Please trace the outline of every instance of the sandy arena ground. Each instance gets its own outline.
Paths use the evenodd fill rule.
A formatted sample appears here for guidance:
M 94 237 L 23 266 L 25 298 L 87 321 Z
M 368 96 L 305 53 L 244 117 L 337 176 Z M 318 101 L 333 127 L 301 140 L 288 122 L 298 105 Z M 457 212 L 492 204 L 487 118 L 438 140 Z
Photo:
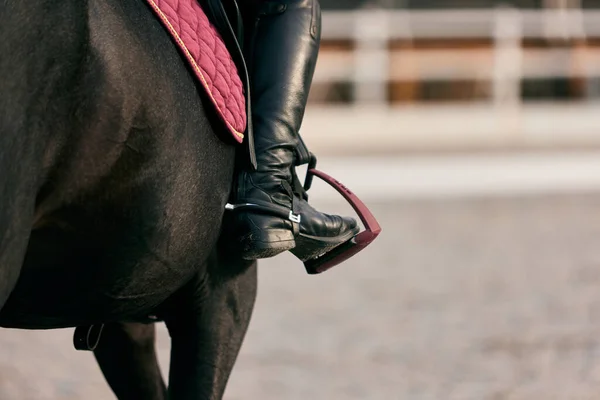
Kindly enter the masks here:
M 267 400 L 396 399 L 600 399 L 600 197 L 594 194 L 469 200 L 395 200 L 376 202 L 372 207 L 386 231 L 369 251 L 320 277 L 309 277 L 287 254 L 261 264 L 259 296 L 251 326 L 225 396 L 228 400 L 255 399 Z M 73 351 L 70 331 L 35 332 L 0 330 L 0 400 L 114 399 L 90 354 Z M 162 328 L 159 343 L 165 373 L 167 366 L 168 338 Z M 329 209 L 338 209 L 338 204 L 329 204 Z

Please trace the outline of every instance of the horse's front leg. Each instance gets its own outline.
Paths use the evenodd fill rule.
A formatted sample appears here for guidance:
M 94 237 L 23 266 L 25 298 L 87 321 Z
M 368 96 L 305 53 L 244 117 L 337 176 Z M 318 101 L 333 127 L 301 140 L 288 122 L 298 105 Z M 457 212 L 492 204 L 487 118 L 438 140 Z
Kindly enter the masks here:
M 167 399 L 166 387 L 163 381 L 155 351 L 155 324 L 128 323 L 112 323 L 105 326 L 100 340 L 94 354 L 107 381 L 119 400 L 162 400 Z
M 238 261 L 218 262 L 213 261 L 209 269 L 220 269 L 224 273 L 209 274 L 209 278 L 203 280 L 200 276 L 173 299 L 171 310 L 165 318 L 172 340 L 171 358 L 169 380 L 169 399 L 174 400 L 190 399 L 197 400 L 214 400 L 222 398 L 230 374 L 238 354 L 249 323 L 255 300 L 257 280 L 255 263 Z M 241 271 L 233 275 L 226 274 L 236 270 Z

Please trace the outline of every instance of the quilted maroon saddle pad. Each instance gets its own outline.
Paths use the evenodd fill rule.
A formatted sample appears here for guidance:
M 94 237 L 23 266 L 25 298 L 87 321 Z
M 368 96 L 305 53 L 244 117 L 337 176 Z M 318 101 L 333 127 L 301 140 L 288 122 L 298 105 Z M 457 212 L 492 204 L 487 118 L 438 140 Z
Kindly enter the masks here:
M 241 143 L 243 140 L 247 117 L 242 82 L 234 62 L 223 40 L 196 0 L 147 0 L 154 12 L 170 34 L 181 51 L 214 105 L 219 115 L 236 141 Z

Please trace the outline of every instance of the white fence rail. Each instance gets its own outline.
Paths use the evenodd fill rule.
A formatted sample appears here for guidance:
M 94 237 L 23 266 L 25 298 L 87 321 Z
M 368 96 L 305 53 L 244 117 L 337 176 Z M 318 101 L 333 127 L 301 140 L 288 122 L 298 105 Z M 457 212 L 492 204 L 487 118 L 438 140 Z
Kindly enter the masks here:
M 570 77 L 600 77 L 600 48 L 573 46 L 523 49 L 522 38 L 537 38 L 557 41 L 575 39 L 600 39 L 600 11 L 564 10 L 519 10 L 508 7 L 488 10 L 389 11 L 364 9 L 348 12 L 326 12 L 323 16 L 323 40 L 350 40 L 355 44 L 352 52 L 336 51 L 322 52 L 314 82 L 349 81 L 354 85 L 354 105 L 327 108 L 319 107 L 307 114 L 305 134 L 307 139 L 336 152 L 342 140 L 360 144 L 358 151 L 375 149 L 375 142 L 392 144 L 393 148 L 411 148 L 464 147 L 509 146 L 526 144 L 567 146 L 600 145 L 600 102 L 584 101 L 585 106 L 551 104 L 547 107 L 522 103 L 520 92 L 521 81 L 525 78 Z M 457 80 L 466 78 L 491 81 L 491 99 L 481 104 L 438 106 L 425 105 L 389 106 L 387 88 L 389 80 Z M 468 49 L 408 49 L 397 52 L 390 51 L 389 42 L 396 39 L 425 39 L 486 39 L 491 41 L 489 48 Z M 318 137 L 316 130 L 325 124 L 332 128 L 344 126 L 343 136 L 331 141 Z M 368 126 L 378 126 L 379 132 L 370 131 L 370 140 L 358 140 Z M 387 121 L 382 127 L 375 118 Z M 361 114 L 360 106 L 371 111 Z M 478 123 L 470 124 L 474 117 Z
M 359 9 L 352 11 L 324 12 L 323 37 L 333 39 L 347 39 L 356 32 L 356 26 L 365 24 L 365 15 L 375 16 L 379 24 L 386 24 L 391 38 L 438 38 L 442 37 L 469 38 L 494 37 L 497 32 L 497 26 L 506 23 L 505 15 L 509 15 L 521 23 L 523 37 L 542 37 L 557 38 L 580 37 L 600 37 L 600 10 L 562 9 L 554 9 L 526 10 L 503 7 L 493 9 L 477 10 L 448 10 L 414 11 L 371 9 Z
M 571 49 L 543 49 L 524 51 L 521 45 L 522 38 L 538 38 L 558 40 L 600 38 L 600 11 L 564 10 L 532 10 L 526 11 L 508 8 L 500 8 L 492 10 L 406 11 L 362 10 L 347 12 L 329 12 L 324 14 L 323 39 L 352 39 L 356 47 L 352 55 L 324 54 L 321 68 L 314 81 L 349 80 L 355 84 L 355 100 L 360 103 L 385 102 L 385 86 L 390 79 L 414 79 L 417 73 L 423 79 L 462 79 L 468 77 L 493 79 L 494 101 L 517 101 L 519 92 L 515 87 L 523 77 L 565 77 L 574 76 L 591 77 L 600 75 L 600 51 Z M 390 69 L 391 54 L 388 46 L 391 39 L 419 39 L 440 38 L 449 39 L 479 38 L 493 40 L 493 45 L 490 50 L 472 49 L 454 50 L 408 51 L 397 56 L 402 60 L 398 68 Z M 486 69 L 485 61 L 490 64 Z

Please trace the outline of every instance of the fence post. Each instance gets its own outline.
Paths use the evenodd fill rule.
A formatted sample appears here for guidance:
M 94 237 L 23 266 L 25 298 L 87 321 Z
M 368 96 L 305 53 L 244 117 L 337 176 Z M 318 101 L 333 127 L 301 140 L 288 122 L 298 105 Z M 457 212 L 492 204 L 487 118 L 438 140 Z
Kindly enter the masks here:
M 520 10 L 504 7 L 499 7 L 495 13 L 494 49 L 493 86 L 493 101 L 496 106 L 506 106 L 519 107 L 521 100 L 521 93 L 522 65 L 523 59 L 521 43 L 522 37 L 522 23 Z
M 389 35 L 389 20 L 388 11 L 380 9 L 360 9 L 353 13 L 355 51 L 354 52 L 354 100 L 357 105 L 372 104 L 383 106 L 387 104 L 390 56 L 388 47 Z

